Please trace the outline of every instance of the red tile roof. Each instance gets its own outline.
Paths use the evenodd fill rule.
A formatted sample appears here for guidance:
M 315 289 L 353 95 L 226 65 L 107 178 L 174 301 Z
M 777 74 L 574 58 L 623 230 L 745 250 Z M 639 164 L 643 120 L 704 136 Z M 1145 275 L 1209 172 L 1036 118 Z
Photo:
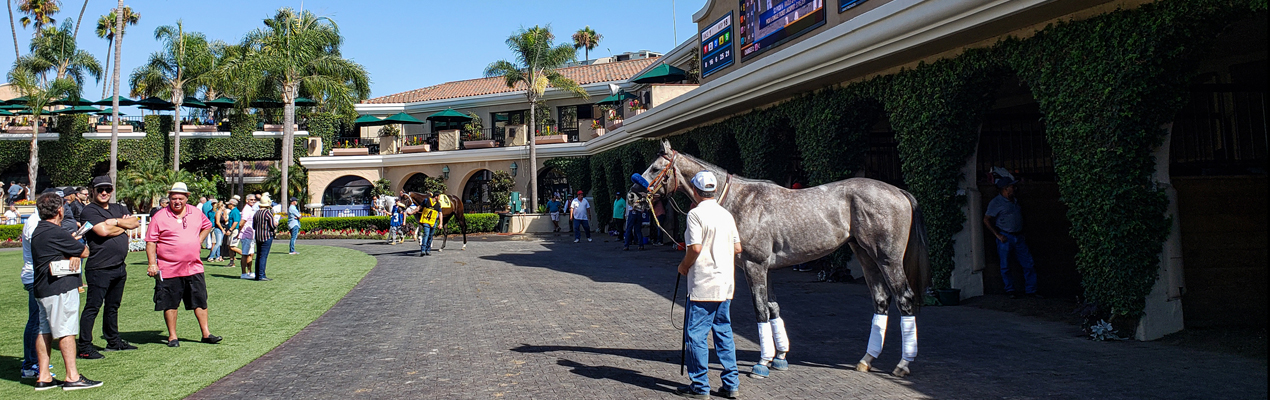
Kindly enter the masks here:
M 516 88 L 508 88 L 502 77 L 492 77 L 450 82 L 385 96 L 364 100 L 364 104 L 409 103 L 511 92 L 524 90 L 524 84 L 518 84 Z M 603 82 L 628 80 L 645 68 L 654 63 L 660 61 L 660 58 L 644 58 L 646 59 L 631 60 L 563 68 L 558 70 L 562 75 L 571 79 L 581 85 Z

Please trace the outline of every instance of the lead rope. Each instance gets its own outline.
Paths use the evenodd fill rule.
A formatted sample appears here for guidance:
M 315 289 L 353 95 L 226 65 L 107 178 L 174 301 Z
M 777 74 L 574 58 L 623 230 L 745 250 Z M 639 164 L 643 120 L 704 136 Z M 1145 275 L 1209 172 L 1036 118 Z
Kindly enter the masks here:
M 688 318 L 687 307 L 687 296 L 685 296 L 684 315 L 684 321 L 682 325 L 677 327 L 683 333 L 681 343 L 681 376 L 686 375 L 686 341 L 687 339 L 686 326 Z M 674 290 L 672 294 L 672 302 L 670 307 L 670 311 L 672 327 L 674 327 L 673 311 L 678 299 L 678 291 L 681 278 L 677 270 L 675 273 L 676 279 Z M 675 240 L 673 235 L 661 226 L 658 219 L 655 215 L 652 219 L 655 225 L 666 237 L 670 238 L 678 246 L 683 246 L 683 244 Z M 649 209 L 653 209 L 651 200 L 651 196 L 646 196 L 644 199 Z M 673 206 L 678 211 L 678 205 Z M 673 199 L 670 203 L 674 204 Z

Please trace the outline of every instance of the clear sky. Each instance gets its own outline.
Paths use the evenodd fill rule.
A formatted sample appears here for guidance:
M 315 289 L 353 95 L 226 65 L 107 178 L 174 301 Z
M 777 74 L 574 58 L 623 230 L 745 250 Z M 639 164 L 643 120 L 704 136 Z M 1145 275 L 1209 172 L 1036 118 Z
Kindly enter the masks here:
M 696 33 L 690 16 L 704 5 L 705 0 L 673 0 L 664 0 L 612 1 L 469 0 L 465 1 L 401 0 L 364 0 L 358 1 L 312 0 L 275 1 L 259 0 L 125 0 L 141 16 L 138 25 L 127 28 L 123 43 L 122 95 L 126 95 L 127 74 L 140 65 L 160 46 L 153 38 L 155 28 L 182 20 L 187 30 L 203 32 L 209 39 L 237 42 L 249 31 L 263 26 L 262 21 L 283 7 L 302 8 L 335 20 L 345 38 L 343 56 L 364 65 L 371 77 L 372 98 L 450 81 L 482 77 L 483 68 L 493 61 L 512 58 L 504 40 L 519 28 L 550 24 L 559 41 L 571 43 L 570 35 L 587 24 L 604 37 L 590 58 L 642 49 L 665 53 Z M 95 35 L 96 20 L 118 4 L 113 0 L 89 0 L 78 36 L 79 47 L 94 54 L 104 66 L 108 43 Z M 61 11 L 54 16 L 60 25 L 64 19 L 74 20 L 84 3 L 80 0 L 61 0 Z M 7 31 L 0 49 L 0 59 L 6 73 L 13 63 L 12 37 Z M 84 98 L 100 99 L 103 85 L 89 79 L 84 85 Z M 17 24 L 17 38 L 24 55 L 33 30 Z M 14 1 L 14 20 L 21 19 Z

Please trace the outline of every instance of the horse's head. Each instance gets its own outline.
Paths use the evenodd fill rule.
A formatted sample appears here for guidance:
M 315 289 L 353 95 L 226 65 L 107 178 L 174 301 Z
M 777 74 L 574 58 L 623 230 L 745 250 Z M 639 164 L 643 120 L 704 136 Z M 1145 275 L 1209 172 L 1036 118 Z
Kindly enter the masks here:
M 633 183 L 629 192 L 638 202 L 643 202 L 646 197 L 658 198 L 670 196 L 679 186 L 679 177 L 675 167 L 676 159 L 680 156 L 671 147 L 669 143 L 663 140 L 662 145 L 663 149 L 644 172 L 640 175 L 648 184 L 648 188 L 639 183 Z

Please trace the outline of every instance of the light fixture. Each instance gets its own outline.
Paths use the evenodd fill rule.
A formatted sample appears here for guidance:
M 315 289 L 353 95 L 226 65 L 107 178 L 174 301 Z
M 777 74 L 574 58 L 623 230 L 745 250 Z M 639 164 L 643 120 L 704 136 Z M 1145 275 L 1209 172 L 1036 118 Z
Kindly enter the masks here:
M 510 171 L 513 177 L 517 176 L 518 165 L 513 161 L 510 166 Z
M 443 166 L 442 171 L 441 169 L 443 175 L 443 179 L 448 180 L 450 171 L 450 169 L 447 164 L 446 166 Z

